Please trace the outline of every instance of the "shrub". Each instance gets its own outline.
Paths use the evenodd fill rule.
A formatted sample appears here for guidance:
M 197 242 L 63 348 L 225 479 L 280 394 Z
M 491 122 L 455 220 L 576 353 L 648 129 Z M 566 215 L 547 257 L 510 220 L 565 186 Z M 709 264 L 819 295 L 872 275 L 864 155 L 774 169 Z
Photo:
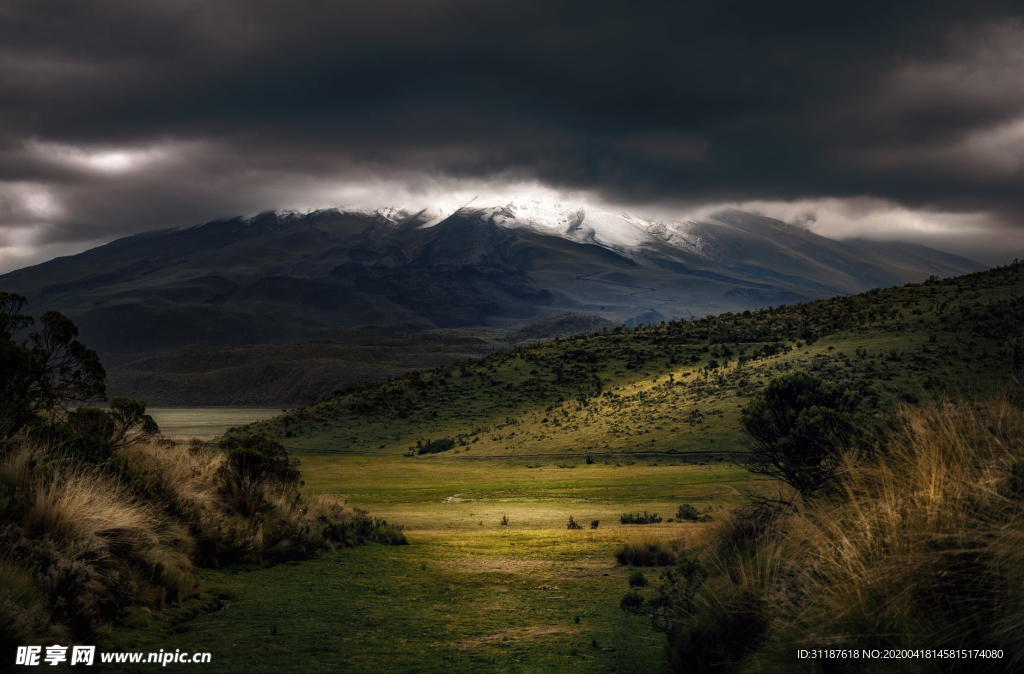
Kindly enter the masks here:
M 676 556 L 671 550 L 666 549 L 661 542 L 654 540 L 626 542 L 614 555 L 618 564 L 624 566 L 638 566 L 645 567 L 668 566 L 674 563 Z
M 643 524 L 660 523 L 663 519 L 655 513 L 647 513 L 645 510 L 642 514 L 638 513 L 634 514 L 626 513 L 620 516 L 620 524 Z
M 110 440 L 113 433 L 113 421 L 105 411 L 97 408 L 79 408 L 68 413 L 66 421 L 51 421 L 39 419 L 31 426 L 30 436 L 34 442 L 56 448 L 71 459 L 88 463 L 101 463 L 107 460 L 113 452 L 113 444 Z
M 802 371 L 796 371 L 772 380 L 762 393 L 752 399 L 742 411 L 742 425 L 750 440 L 750 455 L 744 464 L 752 472 L 785 482 L 806 497 L 831 482 L 839 465 L 841 452 L 859 437 L 858 420 L 853 413 L 857 402 L 854 394 Z
M 628 583 L 631 588 L 642 588 L 647 586 L 648 582 L 643 572 L 639 570 L 636 570 L 629 576 Z
M 690 504 L 680 504 L 675 517 L 680 521 L 699 522 L 707 522 L 712 520 L 711 516 L 707 512 L 702 513 Z
M 400 526 L 394 525 L 385 524 L 375 524 L 373 532 L 368 537 L 369 540 L 385 545 L 407 545 L 408 541 L 405 536 Z
M 266 508 L 266 497 L 268 490 L 276 488 L 285 491 L 295 491 L 299 482 L 298 460 L 290 457 L 282 444 L 261 435 L 253 436 L 240 436 L 234 435 L 221 439 L 220 446 L 226 457 L 217 474 L 221 491 L 235 512 L 250 517 Z
M 570 516 L 567 525 L 567 529 L 572 530 L 578 530 L 583 528 L 581 524 L 574 520 L 573 516 Z
M 500 525 L 505 526 L 509 525 L 509 518 L 505 515 L 504 514 L 500 522 Z
M 126 398 L 113 398 L 109 411 L 97 408 L 82 407 L 69 411 L 60 418 L 49 420 L 38 418 L 31 426 L 30 436 L 35 442 L 57 449 L 73 460 L 89 463 L 102 463 L 108 460 L 115 449 L 160 432 L 157 425 L 150 415 L 145 414 L 146 403 Z
M 16 647 L 34 640 L 44 641 L 48 643 L 59 643 L 67 640 L 69 636 L 66 629 L 52 623 L 47 594 L 34 580 L 30 570 L 24 566 L 24 560 L 11 559 L 0 559 L 0 648 L 12 653 Z
M 436 453 L 447 451 L 455 447 L 456 441 L 450 438 L 439 438 L 441 439 L 431 440 L 421 444 L 421 440 L 417 442 L 418 447 L 417 452 L 419 455 Z
M 148 603 L 157 607 L 168 599 L 181 602 L 199 589 L 190 567 L 191 539 L 183 528 L 138 500 L 111 476 L 97 470 L 64 463 L 39 464 L 26 471 L 9 458 L 4 471 L 6 479 L 16 476 L 21 491 L 30 495 L 30 501 L 24 504 L 18 524 L 10 524 L 0 531 L 0 547 L 28 573 L 41 596 L 45 597 L 45 621 L 59 631 L 63 626 L 77 639 L 88 635 L 102 622 L 113 619 L 127 603 Z M 13 617 L 13 626 L 34 614 L 31 606 L 22 605 L 23 615 Z
M 98 628 L 138 604 L 161 608 L 169 601 L 181 603 L 201 590 L 192 563 L 215 565 L 233 561 L 272 561 L 303 557 L 329 545 L 353 545 L 366 540 L 394 546 L 408 543 L 400 527 L 346 506 L 333 497 L 302 498 L 296 460 L 289 457 L 282 446 L 263 437 L 229 437 L 220 443 L 223 454 L 218 456 L 200 441 L 179 444 L 169 439 L 150 440 L 158 429 L 141 401 L 115 397 L 107 410 L 74 405 L 104 395 L 105 373 L 94 353 L 77 342 L 77 329 L 68 319 L 52 311 L 40 317 L 41 328 L 19 344 L 13 336 L 34 322 L 19 313 L 26 299 L 0 292 L 0 650 L 30 642 L 64 643 L 93 638 Z

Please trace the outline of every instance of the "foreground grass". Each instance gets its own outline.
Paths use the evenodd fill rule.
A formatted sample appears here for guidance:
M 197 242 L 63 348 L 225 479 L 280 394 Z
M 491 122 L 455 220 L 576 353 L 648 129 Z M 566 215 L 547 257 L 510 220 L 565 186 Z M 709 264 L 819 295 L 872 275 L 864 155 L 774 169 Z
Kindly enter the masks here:
M 1024 584 L 1024 536 L 1024 414 L 1020 389 L 1005 398 L 982 402 L 963 400 L 901 409 L 888 439 L 873 452 L 846 450 L 832 488 L 809 497 L 791 494 L 795 508 L 778 503 L 770 510 L 740 509 L 746 516 L 726 517 L 699 532 L 707 538 L 691 540 L 673 577 L 623 598 L 624 606 L 667 633 L 672 671 L 709 672 L 1020 672 L 1024 663 Z M 798 650 L 862 653 L 828 660 L 819 655 L 800 659 Z M 874 649 L 884 657 L 863 656 Z
M 308 671 L 656 671 L 664 660 L 664 641 L 643 623 L 619 611 L 618 598 L 626 591 L 629 568 L 616 566 L 612 553 L 622 542 L 642 537 L 675 543 L 697 534 L 704 524 L 666 522 L 683 500 L 714 511 L 734 506 L 745 486 L 756 486 L 745 472 L 724 460 L 703 465 L 649 460 L 631 465 L 599 462 L 560 469 L 554 461 L 529 469 L 520 461 L 417 460 L 394 457 L 302 455 L 307 490 L 333 493 L 407 527 L 408 547 L 369 546 L 329 552 L 313 560 L 272 567 L 201 571 L 203 582 L 211 591 L 230 597 L 230 607 L 172 626 L 162 614 L 135 614 L 100 645 L 105 649 L 210 651 L 217 671 L 283 671 L 299 666 Z M 667 520 L 659 525 L 622 526 L 618 515 L 639 509 L 659 512 Z M 569 514 L 588 526 L 593 518 L 601 521 L 597 530 L 566 531 Z

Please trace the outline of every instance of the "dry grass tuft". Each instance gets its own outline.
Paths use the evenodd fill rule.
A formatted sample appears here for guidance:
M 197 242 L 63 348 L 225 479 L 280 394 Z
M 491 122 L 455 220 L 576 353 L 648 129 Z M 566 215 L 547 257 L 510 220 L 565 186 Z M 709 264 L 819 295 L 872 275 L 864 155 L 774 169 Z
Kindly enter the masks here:
M 661 539 L 648 535 L 646 536 L 636 536 L 626 542 L 615 552 L 614 557 L 619 565 L 649 567 L 668 566 L 674 563 L 676 559 L 676 552 Z
M 406 541 L 400 530 L 330 497 L 303 498 L 294 484 L 268 484 L 258 513 L 239 513 L 219 482 L 223 455 L 200 443 L 156 439 L 117 448 L 106 463 L 91 466 L 65 459 L 58 452 L 23 441 L 10 442 L 0 451 L 0 550 L 7 554 L 0 558 L 0 645 L 22 643 L 54 634 L 83 639 L 134 603 L 160 608 L 168 602 L 180 603 L 202 591 L 192 564 L 217 565 L 239 561 L 258 562 L 300 558 L 328 545 L 353 545 L 368 539 L 396 545 Z
M 984 404 L 945 404 L 901 411 L 900 426 L 883 451 L 871 461 L 848 455 L 839 474 L 837 496 L 805 502 L 800 508 L 767 522 L 738 519 L 719 525 L 699 558 L 708 578 L 691 587 L 677 585 L 674 621 L 671 631 L 676 662 L 699 656 L 734 667 L 745 661 L 756 669 L 793 668 L 795 648 L 1002 648 L 1015 668 L 1024 660 L 1024 411 L 1004 399 Z
M 902 413 L 903 429 L 881 459 L 870 464 L 847 461 L 840 482 L 844 496 L 840 502 L 814 504 L 788 523 L 786 544 L 801 547 L 794 583 L 806 597 L 780 616 L 780 625 L 789 631 L 846 639 L 855 637 L 858 644 L 899 647 L 988 645 L 1002 644 L 1009 652 L 1024 656 L 1024 495 L 1016 481 L 1024 468 L 1024 412 L 1001 400 L 984 405 L 948 404 Z

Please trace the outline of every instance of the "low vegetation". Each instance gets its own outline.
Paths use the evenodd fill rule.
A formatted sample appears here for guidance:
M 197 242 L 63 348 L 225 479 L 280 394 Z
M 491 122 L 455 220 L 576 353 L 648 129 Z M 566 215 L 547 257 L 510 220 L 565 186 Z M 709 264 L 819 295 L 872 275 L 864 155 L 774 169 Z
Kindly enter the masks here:
M 0 644 L 5 648 L 40 641 L 68 642 L 89 638 L 132 605 L 156 608 L 185 601 L 201 591 L 195 568 L 233 562 L 269 562 L 303 557 L 329 546 L 354 544 L 368 538 L 393 545 L 406 542 L 400 530 L 328 496 L 303 497 L 296 463 L 279 443 L 260 437 L 232 437 L 213 447 L 201 442 L 184 443 L 153 437 L 158 430 L 142 402 L 115 397 L 106 409 L 77 406 L 105 394 L 104 372 L 94 354 L 78 342 L 73 323 L 54 311 L 43 315 L 41 330 L 18 341 L 33 319 L 20 314 L 24 298 L 0 293 L 0 396 Z
M 707 512 L 702 512 L 692 505 L 687 503 L 679 504 L 675 517 L 676 521 L 689 522 L 707 522 L 713 519 L 711 515 Z
M 1024 267 L 1016 265 L 986 273 L 788 307 L 608 332 L 532 346 L 351 390 L 228 435 L 223 445 L 169 444 L 144 436 L 144 423 L 99 459 L 59 452 L 25 427 L 5 437 L 0 510 L 18 532 L 13 554 L 0 560 L 9 624 L 72 631 L 94 629 L 130 603 L 159 607 L 199 591 L 195 579 L 217 578 L 257 606 L 272 607 L 273 622 L 248 609 L 201 621 L 223 632 L 165 630 L 145 637 L 159 648 L 234 643 L 251 634 L 287 635 L 275 648 L 239 655 L 234 667 L 287 667 L 297 657 L 325 651 L 321 639 L 366 669 L 385 654 L 409 669 L 545 668 L 584 671 L 611 667 L 656 669 L 661 647 L 646 631 L 650 625 L 666 634 L 671 667 L 699 671 L 790 671 L 797 667 L 793 643 L 814 647 L 994 647 L 1020 653 L 1019 503 L 1024 481 L 1020 390 L 986 404 L 1024 360 Z M 261 568 L 250 577 L 209 568 L 230 562 L 292 559 L 366 538 L 400 544 L 404 531 L 345 506 L 348 497 L 409 526 L 413 546 L 327 553 L 299 566 Z M 95 558 L 77 553 L 91 536 L 104 562 L 89 579 L 116 572 L 131 599 L 85 581 L 51 583 L 22 559 L 41 559 L 54 572 Z M 94 596 L 102 610 L 82 626 L 62 607 L 75 596 Z M 115 530 L 99 516 L 72 523 L 61 511 L 103 512 L 103 493 L 119 505 Z M 323 615 L 309 615 L 310 604 L 336 620 L 352 620 L 354 637 L 322 634 Z M 66 564 L 20 550 L 55 545 Z M 63 503 L 97 479 L 94 496 Z M 381 639 L 381 624 L 394 625 L 395 639 Z M 348 552 L 369 561 L 349 567 Z M 657 511 L 687 524 L 663 523 Z M 75 488 L 57 490 L 54 478 Z
M 675 562 L 677 555 L 660 540 L 651 538 L 630 541 L 623 544 L 614 556 L 618 564 L 624 566 L 657 567 L 669 566 Z
M 648 617 L 656 628 L 668 633 L 672 665 L 692 671 L 731 671 L 745 666 L 756 672 L 797 667 L 794 648 L 943 649 L 973 648 L 1002 649 L 1005 655 L 995 666 L 1001 671 L 1019 667 L 1024 653 L 1024 596 L 1020 575 L 1024 567 L 1021 519 L 1024 508 L 1024 410 L 1013 396 L 984 403 L 946 402 L 901 410 L 891 435 L 872 453 L 850 448 L 839 453 L 828 492 L 807 500 L 792 488 L 788 497 L 800 508 L 754 503 L 712 529 L 703 543 L 690 546 L 666 581 L 644 595 L 632 592 L 622 600 L 624 610 Z
M 620 524 L 654 524 L 662 522 L 662 518 L 655 513 L 648 513 L 645 511 L 642 513 L 625 513 L 620 516 Z

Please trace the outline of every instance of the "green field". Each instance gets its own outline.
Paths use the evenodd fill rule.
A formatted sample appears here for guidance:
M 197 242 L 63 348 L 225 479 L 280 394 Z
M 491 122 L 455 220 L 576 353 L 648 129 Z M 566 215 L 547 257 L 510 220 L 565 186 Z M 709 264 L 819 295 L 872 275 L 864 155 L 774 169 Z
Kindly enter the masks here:
M 649 536 L 674 543 L 695 535 L 704 524 L 669 522 L 651 525 L 620 525 L 618 519 L 624 511 L 649 510 L 669 519 L 683 501 L 718 513 L 738 502 L 741 490 L 753 485 L 748 474 L 729 462 L 687 463 L 680 460 L 602 461 L 564 469 L 549 461 L 528 464 L 520 460 L 407 459 L 400 457 L 300 455 L 307 491 L 336 493 L 378 515 L 405 524 L 409 546 L 389 547 L 374 544 L 329 552 L 313 560 L 264 568 L 205 570 L 201 576 L 210 590 L 230 597 L 230 607 L 172 626 L 181 612 L 135 613 L 100 645 L 106 649 L 210 651 L 217 671 L 287 671 L 300 664 L 306 671 L 608 671 L 656 671 L 663 659 L 663 638 L 617 608 L 630 570 L 617 565 L 611 555 L 622 541 Z M 569 515 L 585 524 L 582 530 L 566 530 Z M 588 527 L 594 519 L 601 520 L 596 531 Z

